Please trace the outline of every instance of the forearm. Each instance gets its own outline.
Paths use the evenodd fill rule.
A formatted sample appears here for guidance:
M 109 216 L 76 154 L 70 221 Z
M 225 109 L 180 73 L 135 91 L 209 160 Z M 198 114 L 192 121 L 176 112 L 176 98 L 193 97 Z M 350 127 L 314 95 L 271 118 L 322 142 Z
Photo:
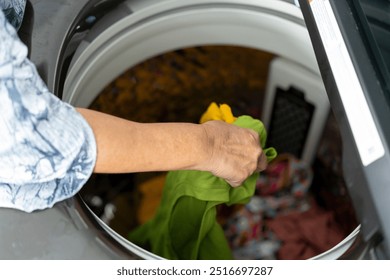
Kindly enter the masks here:
M 78 108 L 78 110 L 90 125 L 95 135 L 97 146 L 97 158 L 94 173 L 126 173 L 135 172 L 158 171 L 177 170 L 190 169 L 203 170 L 208 157 L 207 152 L 208 140 L 201 125 L 185 123 L 153 123 L 153 124 L 133 122 L 102 113 L 91 110 Z
M 122 119 L 102 113 L 86 109 L 78 109 L 93 130 L 97 146 L 97 158 L 94 173 L 122 173 L 156 171 L 187 170 L 209 171 L 214 175 L 226 180 L 231 186 L 238 186 L 249 176 L 254 172 L 263 170 L 267 164 L 266 158 L 261 148 L 258 133 L 251 129 L 243 128 L 220 121 L 209 121 L 203 124 L 179 123 L 138 123 Z

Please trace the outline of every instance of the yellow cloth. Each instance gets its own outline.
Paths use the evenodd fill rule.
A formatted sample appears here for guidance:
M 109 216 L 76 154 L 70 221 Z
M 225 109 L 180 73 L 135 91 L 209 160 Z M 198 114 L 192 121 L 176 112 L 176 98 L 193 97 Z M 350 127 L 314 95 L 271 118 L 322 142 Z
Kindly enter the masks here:
M 209 105 L 209 106 L 205 113 L 201 116 L 200 123 L 203 123 L 212 120 L 220 120 L 230 124 L 234 122 L 237 118 L 233 116 L 231 109 L 227 104 L 222 104 L 219 106 L 214 102 Z
M 137 219 L 139 224 L 143 224 L 155 216 L 156 211 L 159 206 L 161 199 L 166 178 L 166 174 L 163 174 L 152 178 L 144 182 L 138 186 L 138 190 L 141 196 L 140 204 L 138 208 L 137 215 Z

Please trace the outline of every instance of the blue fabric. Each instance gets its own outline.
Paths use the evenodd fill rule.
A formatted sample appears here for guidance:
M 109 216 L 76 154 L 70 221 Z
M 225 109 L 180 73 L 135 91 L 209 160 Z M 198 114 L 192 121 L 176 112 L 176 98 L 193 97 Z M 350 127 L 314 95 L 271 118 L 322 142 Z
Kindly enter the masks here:
M 0 0 L 0 8 L 3 12 L 8 21 L 9 22 L 14 26 L 17 31 L 20 28 L 23 18 L 27 0 L 11 0 L 13 1 L 7 0 Z
M 50 93 L 44 83 L 39 76 L 35 67 L 27 58 L 27 48 L 19 39 L 15 29 L 7 20 L 0 9 L 0 176 L 0 207 L 7 207 L 19 209 L 28 212 L 51 207 L 57 202 L 75 195 L 89 178 L 94 168 L 96 157 L 96 144 L 92 130 L 81 115 L 71 106 Z

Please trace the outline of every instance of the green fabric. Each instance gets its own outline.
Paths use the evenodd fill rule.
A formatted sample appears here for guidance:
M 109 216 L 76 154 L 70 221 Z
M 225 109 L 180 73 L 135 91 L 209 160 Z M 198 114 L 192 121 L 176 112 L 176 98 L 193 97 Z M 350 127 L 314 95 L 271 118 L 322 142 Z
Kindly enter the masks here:
M 160 205 L 154 218 L 132 231 L 128 236 L 130 241 L 158 255 L 168 259 L 210 259 L 214 260 L 221 259 L 233 259 L 232 254 L 222 228 L 218 223 L 216 218 L 217 212 L 216 206 L 223 203 L 228 205 L 239 204 L 246 204 L 254 194 L 256 181 L 259 173 L 252 174 L 241 186 L 233 188 L 223 180 L 214 176 L 210 172 L 194 171 L 170 171 L 167 176 Z M 264 147 L 266 139 L 266 132 L 262 123 L 248 116 L 241 116 L 233 123 L 238 126 L 252 129 L 259 133 L 261 146 Z M 274 148 L 263 149 L 269 161 L 276 157 L 276 152 Z

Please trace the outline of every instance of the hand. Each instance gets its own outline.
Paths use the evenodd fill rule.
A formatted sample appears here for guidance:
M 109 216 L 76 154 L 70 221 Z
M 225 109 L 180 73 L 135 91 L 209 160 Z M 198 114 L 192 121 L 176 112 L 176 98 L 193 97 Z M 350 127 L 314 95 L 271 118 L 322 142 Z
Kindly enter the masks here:
M 209 158 L 207 169 L 214 175 L 223 179 L 233 187 L 239 186 L 251 175 L 255 172 L 259 172 L 265 169 L 267 165 L 267 160 L 260 145 L 259 136 L 254 130 L 243 128 L 220 121 L 210 121 L 203 124 L 202 125 L 207 135 L 207 143 Z

